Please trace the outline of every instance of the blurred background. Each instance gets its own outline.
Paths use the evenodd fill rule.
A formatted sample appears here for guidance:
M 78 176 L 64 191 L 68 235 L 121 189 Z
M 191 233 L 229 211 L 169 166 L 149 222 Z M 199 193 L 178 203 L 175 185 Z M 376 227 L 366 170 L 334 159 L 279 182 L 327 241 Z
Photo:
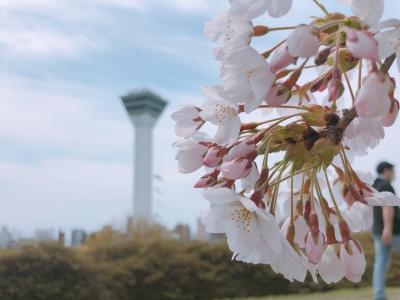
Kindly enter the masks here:
M 182 105 L 202 102 L 201 87 L 218 83 L 219 64 L 213 60 L 211 50 L 214 45 L 203 36 L 203 22 L 228 8 L 227 0 L 0 0 L 0 236 L 0 299 L 217 299 L 322 290 L 332 288 L 321 285 L 292 285 L 263 267 L 248 266 L 230 262 L 230 255 L 220 237 L 207 236 L 197 220 L 208 204 L 192 186 L 201 173 L 182 175 L 178 173 L 172 144 L 176 139 L 170 114 Z M 149 224 L 133 224 L 134 174 L 138 167 L 134 160 L 135 135 L 133 126 L 120 97 L 142 88 L 149 89 L 168 102 L 154 129 L 154 149 L 151 216 Z M 388 137 L 367 156 L 355 159 L 356 169 L 374 173 L 376 164 L 384 158 L 400 167 L 399 146 L 400 123 L 386 130 Z M 308 21 L 309 16 L 320 15 L 320 11 L 307 0 L 296 0 L 289 15 L 281 19 L 259 18 L 255 23 L 271 26 L 294 25 Z M 261 51 L 270 48 L 284 33 L 273 33 L 271 39 L 256 41 L 255 47 Z M 388 0 L 384 18 L 394 17 L 400 6 L 398 1 Z M 348 12 L 335 1 L 323 1 L 330 11 Z M 390 278 L 396 278 L 396 262 Z M 369 272 L 363 284 L 369 286 Z M 368 235 L 362 237 L 369 243 Z M 396 180 L 394 187 L 400 189 Z

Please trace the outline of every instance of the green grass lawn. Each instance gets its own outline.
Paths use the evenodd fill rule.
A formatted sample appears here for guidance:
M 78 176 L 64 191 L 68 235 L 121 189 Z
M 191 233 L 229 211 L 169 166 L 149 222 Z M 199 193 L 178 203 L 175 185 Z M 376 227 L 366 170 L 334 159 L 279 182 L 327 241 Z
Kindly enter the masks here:
M 373 300 L 373 296 L 372 289 L 342 289 L 337 291 L 323 293 L 305 294 L 300 295 L 280 296 L 271 296 L 259 298 L 234 299 L 237 300 L 321 300 L 319 299 L 326 300 Z M 388 288 L 388 300 L 396 300 L 400 299 L 400 288 Z

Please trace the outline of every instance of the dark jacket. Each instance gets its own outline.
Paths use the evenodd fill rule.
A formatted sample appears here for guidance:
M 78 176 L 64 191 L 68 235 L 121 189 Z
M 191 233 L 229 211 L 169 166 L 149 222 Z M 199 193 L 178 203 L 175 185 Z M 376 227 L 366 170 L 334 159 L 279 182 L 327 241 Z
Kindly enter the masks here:
M 384 225 L 383 218 L 383 209 L 379 206 L 375 206 L 373 212 L 374 220 L 372 232 L 376 235 L 382 235 Z M 374 183 L 373 186 L 375 189 L 381 192 L 385 191 L 395 194 L 395 192 L 390 182 L 384 180 L 380 178 L 377 178 Z M 399 207 L 394 207 L 394 217 L 393 230 L 393 234 L 398 235 L 400 234 L 400 211 Z

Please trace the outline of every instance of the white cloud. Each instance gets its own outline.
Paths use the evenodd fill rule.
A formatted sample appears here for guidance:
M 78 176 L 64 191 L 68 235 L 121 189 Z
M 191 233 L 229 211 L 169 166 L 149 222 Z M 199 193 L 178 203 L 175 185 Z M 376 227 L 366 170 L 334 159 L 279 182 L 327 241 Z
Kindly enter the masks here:
M 182 13 L 192 13 L 208 14 L 212 13 L 218 8 L 222 6 L 221 2 L 217 4 L 204 0 L 173 0 L 169 1 L 157 0 L 84 0 L 76 2 L 67 0 L 0 0 L 0 48 L 8 54 L 15 56 L 46 56 L 67 57 L 76 56 L 92 49 L 105 47 L 103 36 L 94 28 L 102 24 L 115 24 L 118 14 L 109 8 L 120 8 L 129 9 L 144 14 L 151 11 L 172 10 Z M 159 45 L 161 51 L 171 51 L 171 48 L 166 49 L 166 45 Z
M 75 56 L 83 50 L 85 49 L 98 47 L 91 41 L 84 36 L 68 36 L 58 32 L 53 32 L 46 30 L 39 30 L 17 29 L 8 31 L 3 28 L 0 32 L 0 47 L 5 51 L 14 56 L 36 55 L 47 56 Z
M 131 137 L 131 127 L 120 104 L 117 96 L 104 90 L 81 86 L 77 84 L 62 83 L 55 80 L 33 80 L 22 77 L 13 77 L 8 74 L 0 73 L 0 79 L 3 83 L 3 87 L 0 91 L 0 139 L 18 145 L 28 151 L 48 150 L 65 152 L 75 155 L 120 155 Z M 115 103 L 110 108 L 101 104 L 106 98 Z
M 173 0 L 172 3 L 174 5 L 179 9 L 185 10 L 196 11 L 204 11 L 210 8 L 210 2 L 212 1 L 198 0 Z
M 211 1 L 203 0 L 172 0 L 168 1 L 158 0 L 97 0 L 97 2 L 101 4 L 105 4 L 115 6 L 121 6 L 128 7 L 133 9 L 144 10 L 156 7 L 162 7 L 162 6 L 176 9 L 184 11 L 199 12 L 204 12 L 211 7 Z

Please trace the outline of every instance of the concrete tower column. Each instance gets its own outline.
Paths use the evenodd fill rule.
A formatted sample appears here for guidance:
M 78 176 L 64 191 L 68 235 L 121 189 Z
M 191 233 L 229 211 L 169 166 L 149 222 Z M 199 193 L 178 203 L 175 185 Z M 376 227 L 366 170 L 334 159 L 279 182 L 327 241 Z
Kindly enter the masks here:
M 167 104 L 163 99 L 149 91 L 138 91 L 121 97 L 123 103 L 134 125 L 135 129 L 134 158 L 134 219 L 139 219 L 150 220 L 152 216 L 152 198 L 153 188 L 152 184 L 153 178 L 153 129 L 162 112 Z

